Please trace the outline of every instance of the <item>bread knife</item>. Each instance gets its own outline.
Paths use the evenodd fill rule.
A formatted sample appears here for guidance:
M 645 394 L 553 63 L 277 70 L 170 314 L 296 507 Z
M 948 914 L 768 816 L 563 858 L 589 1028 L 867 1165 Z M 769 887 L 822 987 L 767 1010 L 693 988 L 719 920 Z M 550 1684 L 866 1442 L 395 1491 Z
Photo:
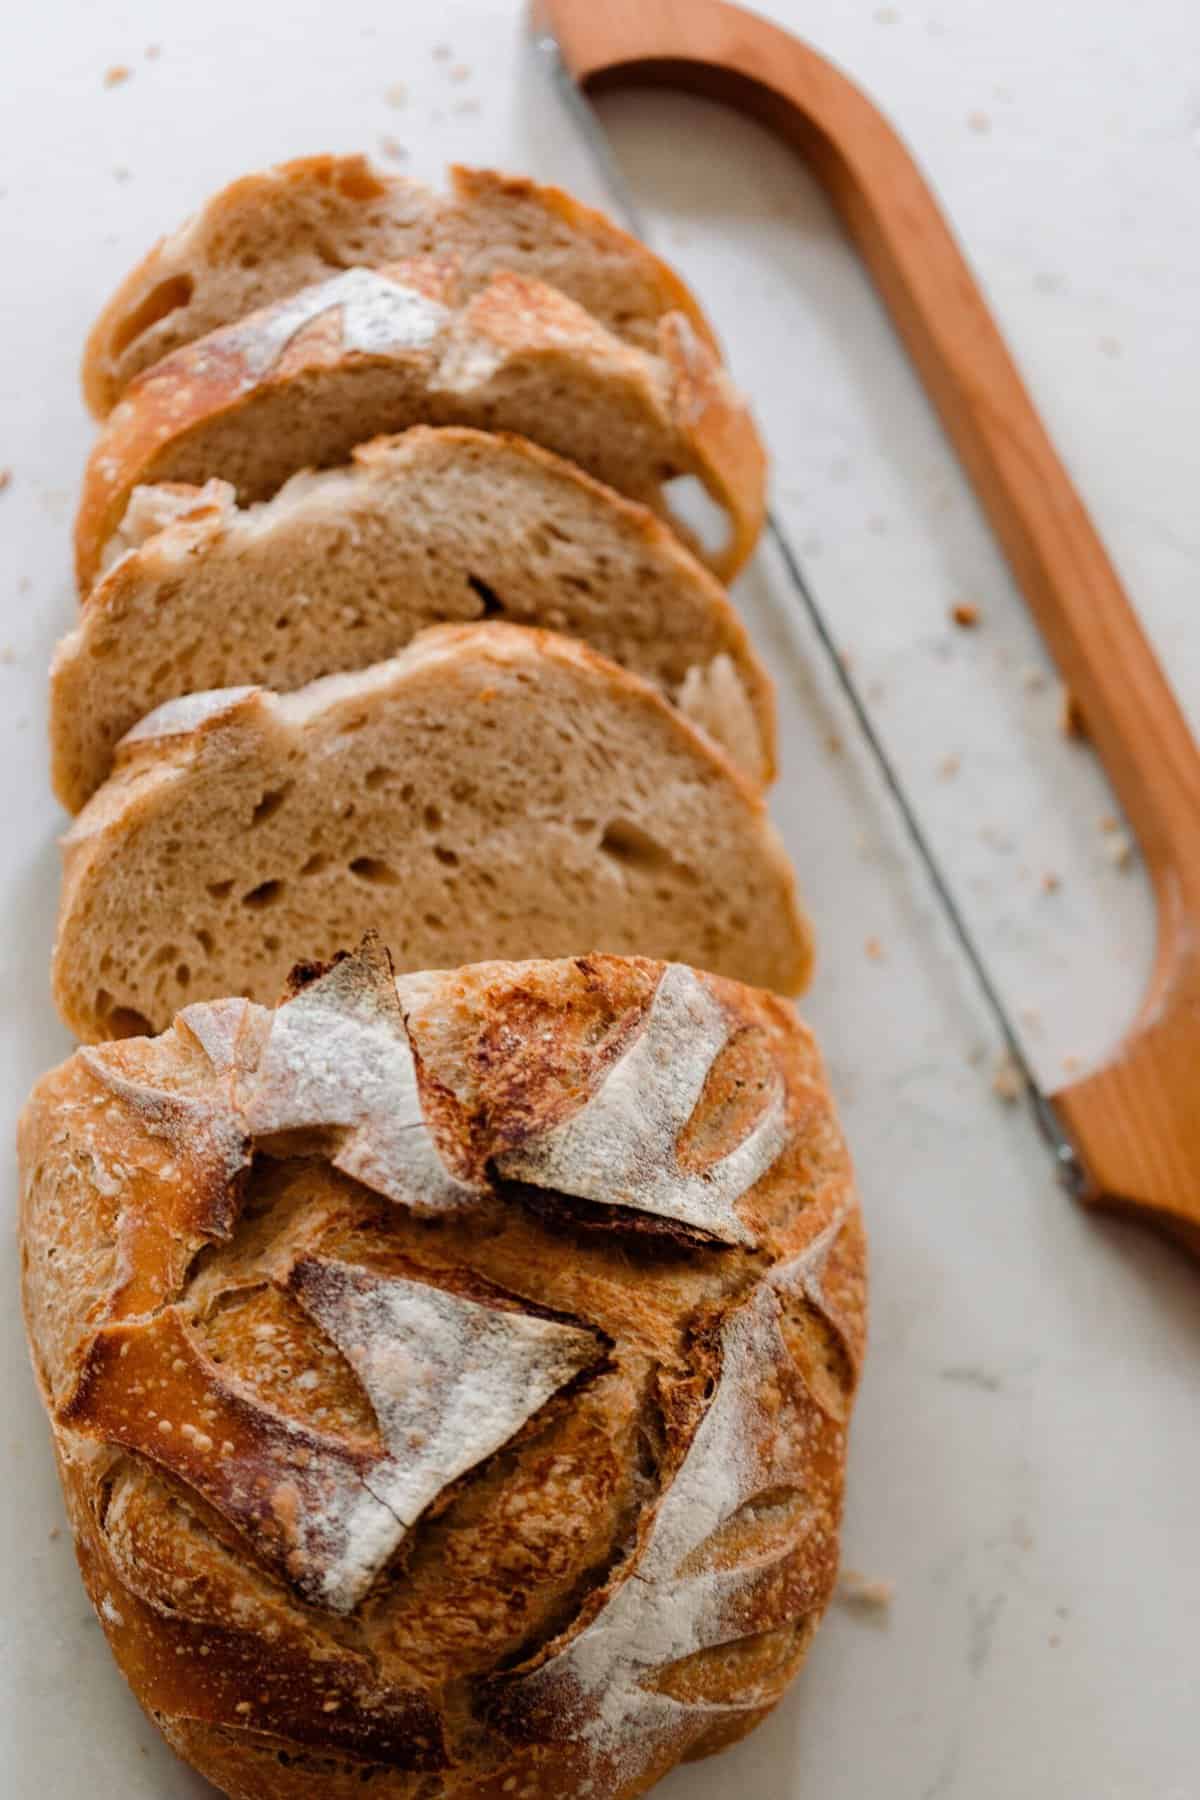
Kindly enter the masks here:
M 974 486 L 1141 845 L 1157 902 L 1156 956 L 1147 993 L 1129 1031 L 1105 1065 L 1051 1093 L 1040 1089 L 1006 1007 L 777 513 L 768 511 L 767 531 L 780 553 L 795 598 L 810 622 L 1016 1070 L 1064 1188 L 1084 1202 L 1129 1210 L 1200 1256 L 1200 752 L 1084 506 L 1062 464 L 953 234 L 913 157 L 874 103 L 830 62 L 788 31 L 724 0 L 534 0 L 533 37 L 618 214 L 643 241 L 645 226 L 585 92 L 628 83 L 675 86 L 736 106 L 776 131 L 804 155 L 862 256 Z

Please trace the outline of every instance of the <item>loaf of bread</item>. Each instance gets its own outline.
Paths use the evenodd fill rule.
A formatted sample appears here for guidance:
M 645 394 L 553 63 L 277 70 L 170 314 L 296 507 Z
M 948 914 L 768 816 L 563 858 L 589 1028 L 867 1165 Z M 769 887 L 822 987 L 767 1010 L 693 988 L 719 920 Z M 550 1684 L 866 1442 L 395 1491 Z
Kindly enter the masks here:
M 502 271 L 470 293 L 455 261 L 426 259 L 371 269 L 355 267 L 197 340 L 154 365 L 134 382 L 99 434 L 84 476 L 75 537 L 77 573 L 82 593 L 91 586 L 136 485 L 169 480 L 201 484 L 216 475 L 233 483 L 242 502 L 266 499 L 297 471 L 345 462 L 361 441 L 416 424 L 456 424 L 519 432 L 669 519 L 721 575 L 733 575 L 753 549 L 765 508 L 765 456 L 747 408 L 719 361 L 681 312 L 660 318 L 655 351 L 638 348 L 613 335 L 575 302 L 538 280 Z M 672 500 L 669 483 L 684 476 L 697 480 L 726 521 L 725 541 L 711 550 L 702 546 Z
M 63 1019 L 85 1041 L 163 1028 L 188 1001 L 235 993 L 273 1002 L 293 961 L 326 958 L 377 926 L 403 969 L 601 949 L 690 962 L 790 994 L 809 974 L 811 935 L 797 908 L 792 871 L 766 817 L 760 793 L 652 687 L 572 640 L 524 627 L 491 623 L 431 628 L 396 658 L 355 674 L 332 676 L 283 697 L 252 687 L 186 697 L 160 708 L 123 740 L 115 769 L 69 830 L 52 981 Z
M 640 242 L 560 189 L 484 170 L 451 167 L 448 197 L 372 166 L 364 157 L 318 155 L 245 176 L 215 195 L 179 230 L 162 240 L 123 282 L 92 328 L 83 362 L 84 395 L 96 417 L 104 418 L 132 379 L 165 355 L 255 310 L 352 266 L 376 266 L 420 255 L 454 255 L 471 290 L 502 269 L 544 280 L 577 301 L 613 333 L 649 350 L 656 348 L 658 320 L 667 312 L 683 312 L 701 338 L 716 350 L 712 330 L 684 282 Z
M 20 1126 L 26 1316 L 83 1575 L 113 1653 L 142 1705 L 173 1746 L 235 1800 L 566 1800 L 631 1800 L 677 1763 L 732 1744 L 769 1712 L 804 1658 L 834 1581 L 846 1430 L 863 1337 L 864 1246 L 850 1168 L 813 1042 L 785 1003 L 688 968 L 601 956 L 393 978 L 383 953 L 370 944 L 326 971 L 303 971 L 294 997 L 274 1012 L 238 999 L 189 1007 L 162 1037 L 82 1050 L 37 1086 Z
M 51 740 L 54 787 L 65 805 L 75 812 L 107 776 L 119 738 L 155 707 L 186 692 L 261 682 L 285 692 L 331 672 L 358 669 L 392 656 L 426 625 L 492 617 L 564 631 L 652 681 L 724 747 L 752 781 L 762 784 L 773 775 L 774 725 L 771 685 L 721 587 L 653 515 L 526 440 L 458 428 L 419 428 L 356 450 L 352 468 L 294 477 L 272 500 L 239 512 L 230 485 L 138 487 L 112 546 L 118 558 L 90 593 L 76 628 L 59 646 L 51 671 Z

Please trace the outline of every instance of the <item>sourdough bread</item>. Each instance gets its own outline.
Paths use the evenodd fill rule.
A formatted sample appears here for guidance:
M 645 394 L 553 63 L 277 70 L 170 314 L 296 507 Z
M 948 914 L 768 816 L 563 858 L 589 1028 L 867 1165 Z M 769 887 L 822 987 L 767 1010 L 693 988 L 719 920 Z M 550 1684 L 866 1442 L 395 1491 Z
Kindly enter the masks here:
M 526 440 L 464 429 L 420 427 L 358 449 L 351 468 L 293 477 L 272 500 L 240 511 L 230 485 L 138 487 L 111 546 L 117 559 L 91 592 L 75 629 L 58 647 L 51 669 L 51 747 L 55 790 L 75 812 L 108 775 L 117 741 L 160 703 L 188 692 L 257 682 L 287 692 L 329 672 L 358 669 L 392 656 L 426 625 L 493 617 L 565 631 L 655 683 L 716 739 L 752 781 L 762 784 L 773 775 L 774 724 L 771 685 L 720 586 L 653 515 Z
M 377 926 L 403 968 L 596 949 L 645 953 L 696 964 L 790 994 L 804 985 L 812 956 L 808 928 L 797 909 L 792 872 L 767 820 L 760 794 L 649 685 L 566 637 L 512 625 L 487 624 L 427 630 L 394 660 L 278 696 L 253 687 L 190 696 L 164 705 L 123 740 L 114 770 L 68 831 L 53 982 L 63 1020 L 86 1041 L 165 1027 L 181 1004 L 231 992 L 270 1002 L 294 961 L 326 958 Z
M 89 336 L 82 371 L 85 398 L 96 417 L 105 418 L 132 379 L 163 357 L 208 333 L 348 267 L 386 264 L 419 255 L 455 255 L 472 290 L 502 269 L 539 278 L 575 299 L 616 335 L 651 351 L 657 346 L 657 322 L 666 312 L 681 311 L 712 350 L 717 348 L 710 326 L 683 281 L 640 242 L 560 189 L 488 171 L 452 166 L 448 196 L 373 167 L 363 156 L 304 158 L 241 178 L 209 199 L 182 228 L 162 240 L 125 280 L 103 310 Z
M 76 564 L 82 593 L 91 586 L 136 485 L 165 481 L 202 484 L 214 475 L 232 482 L 242 503 L 267 498 L 300 469 L 344 463 L 361 441 L 421 423 L 466 425 L 519 432 L 670 519 L 690 539 L 688 525 L 675 518 L 669 486 L 676 477 L 697 479 L 726 520 L 726 542 L 703 557 L 720 573 L 733 574 L 753 549 L 765 506 L 765 457 L 749 413 L 715 356 L 680 312 L 661 318 L 654 352 L 616 338 L 573 301 L 539 281 L 501 272 L 469 294 L 453 261 L 417 261 L 378 270 L 355 268 L 198 340 L 157 364 L 134 382 L 97 439 L 86 469 L 76 527 Z
M 81 1570 L 105 1635 L 136 1696 L 172 1745 L 235 1800 L 392 1800 L 633 1799 L 676 1764 L 735 1742 L 769 1712 L 804 1659 L 835 1579 L 846 1435 L 864 1334 L 864 1241 L 849 1162 L 813 1042 L 785 1003 L 686 968 L 600 956 L 394 978 L 371 946 L 307 982 L 276 1012 L 236 999 L 189 1007 L 164 1036 L 81 1051 L 38 1084 L 20 1124 L 24 1298 L 35 1368 L 50 1419 Z

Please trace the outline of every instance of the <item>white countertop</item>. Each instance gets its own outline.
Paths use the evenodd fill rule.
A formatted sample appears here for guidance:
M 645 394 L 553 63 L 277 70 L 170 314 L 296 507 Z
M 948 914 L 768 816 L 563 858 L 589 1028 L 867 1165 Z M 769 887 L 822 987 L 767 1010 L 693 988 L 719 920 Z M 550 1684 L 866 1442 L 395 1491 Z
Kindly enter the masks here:
M 701 1800 L 1191 1800 L 1200 1788 L 1195 1695 L 1200 1269 L 1134 1227 L 1080 1215 L 1060 1194 L 1032 1125 L 990 1091 L 995 1042 L 803 626 L 787 624 L 787 587 L 765 553 L 738 592 L 782 690 L 785 764 L 774 804 L 821 932 L 822 968 L 804 1009 L 824 1040 L 859 1166 L 873 1242 L 873 1344 L 853 1437 L 845 1563 L 894 1584 L 893 1606 L 877 1618 L 834 1607 L 796 1690 L 746 1746 L 668 1780 L 662 1794 Z M 662 248 L 700 288 L 771 439 L 778 501 L 1051 1085 L 1068 1059 L 1097 1057 L 1131 1013 L 1148 961 L 1152 925 L 1140 871 L 1115 868 L 1099 821 L 1113 807 L 1088 750 L 1062 743 L 1033 630 L 865 280 L 796 159 L 753 126 L 683 97 L 636 93 L 603 106 Z M 406 150 L 409 171 L 433 180 L 450 157 L 526 170 L 600 197 L 549 92 L 525 55 L 516 5 L 210 0 L 200 9 L 41 0 L 0 24 L 0 258 L 4 287 L 0 521 L 0 753 L 9 851 L 0 870 L 0 1138 L 36 1075 L 69 1049 L 47 995 L 60 816 L 46 779 L 44 666 L 73 611 L 68 543 L 74 489 L 90 437 L 74 379 L 82 336 L 99 302 L 151 239 L 236 172 L 316 149 Z M 1192 1 L 795 0 L 766 7 L 857 76 L 898 125 L 936 185 L 1192 717 L 1200 721 L 1195 428 L 1200 413 L 1199 26 Z M 3 1502 L 0 1506 L 0 1793 L 62 1800 L 171 1800 L 210 1791 L 176 1764 L 123 1690 L 79 1584 L 19 1327 L 15 1245 L 3 1238 Z M 969 634 L 946 622 L 956 599 L 978 603 L 983 623 Z

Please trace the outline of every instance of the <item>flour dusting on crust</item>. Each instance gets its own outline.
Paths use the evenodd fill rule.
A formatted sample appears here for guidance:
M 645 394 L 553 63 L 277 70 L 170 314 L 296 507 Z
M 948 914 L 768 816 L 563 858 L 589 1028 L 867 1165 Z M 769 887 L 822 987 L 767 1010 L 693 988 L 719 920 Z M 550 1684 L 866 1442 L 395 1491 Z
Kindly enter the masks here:
M 671 964 L 663 974 L 637 1039 L 578 1113 L 497 1160 L 501 1175 L 606 1204 L 624 1206 L 688 1224 L 728 1243 L 753 1245 L 754 1237 L 737 1213 L 736 1202 L 761 1178 L 779 1156 L 788 1135 L 783 1087 L 777 1081 L 761 1118 L 734 1149 L 700 1174 L 679 1168 L 676 1140 L 696 1108 L 713 1064 L 730 1037 L 731 1023 L 710 989 L 687 967 Z
M 294 1267 L 289 1285 L 302 1305 L 335 1342 L 360 1379 L 373 1408 L 384 1443 L 384 1455 L 363 1473 L 361 1489 L 346 1492 L 340 1531 L 341 1553 L 326 1560 L 321 1575 L 322 1598 L 334 1610 L 345 1613 L 358 1602 L 411 1526 L 443 1488 L 500 1448 L 558 1389 L 596 1361 L 602 1352 L 595 1334 L 532 1315 L 491 1307 L 422 1283 L 378 1276 L 368 1270 L 321 1258 L 307 1258 Z
M 591 1777 L 615 1779 L 625 1757 L 646 1758 L 646 1740 L 668 1741 L 696 1716 L 697 1706 L 644 1684 L 677 1660 L 754 1632 L 754 1592 L 796 1548 L 794 1541 L 736 1568 L 681 1572 L 737 1511 L 788 1473 L 777 1466 L 779 1439 L 760 1397 L 789 1360 L 780 1330 L 778 1301 L 769 1287 L 762 1285 L 728 1317 L 721 1335 L 721 1365 L 716 1390 L 679 1469 L 663 1496 L 643 1547 L 602 1609 L 562 1650 L 508 1689 L 517 1717 L 532 1708 L 541 1726 L 585 1745 Z M 759 1695 L 722 1706 L 705 1702 L 708 1713 L 737 1712 L 762 1703 Z
M 294 297 L 236 327 L 232 334 L 246 368 L 246 386 L 262 378 L 276 365 L 291 342 L 315 319 L 338 309 L 342 349 L 380 356 L 429 348 L 450 316 L 448 309 L 419 290 L 366 267 L 354 267 L 323 283 L 301 290 Z
M 423 1115 L 412 1052 L 386 955 L 368 946 L 355 957 L 347 957 L 270 1016 L 270 1028 L 253 1068 L 243 1071 L 237 1087 L 237 1101 L 250 1133 L 261 1138 L 292 1130 L 335 1127 L 343 1133 L 331 1160 L 336 1168 L 386 1197 L 425 1212 L 461 1206 L 478 1197 L 478 1190 L 456 1179 L 445 1166 Z

